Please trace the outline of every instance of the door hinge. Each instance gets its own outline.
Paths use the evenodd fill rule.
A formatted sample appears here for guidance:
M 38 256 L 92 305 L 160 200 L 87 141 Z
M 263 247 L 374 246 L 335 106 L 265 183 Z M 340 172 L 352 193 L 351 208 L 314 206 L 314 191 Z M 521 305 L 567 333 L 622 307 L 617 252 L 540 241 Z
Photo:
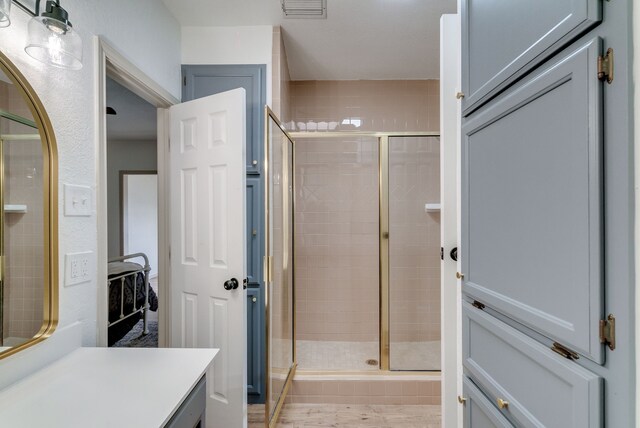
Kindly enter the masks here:
M 579 357 L 577 353 L 556 342 L 554 342 L 552 347 L 551 350 L 564 357 L 571 360 L 575 360 L 579 359 Z
M 272 257 L 270 256 L 264 256 L 264 274 L 265 282 L 270 283 L 272 280 Z
M 610 350 L 615 350 L 616 345 L 615 330 L 615 317 L 611 314 L 609 314 L 606 320 L 600 320 L 599 325 L 599 333 L 600 343 L 608 346 Z
M 444 249 L 442 246 L 440 249 L 440 256 L 441 260 L 444 260 Z
M 602 55 L 598 56 L 597 65 L 597 76 L 600 81 L 607 81 L 607 83 L 611 84 L 614 78 L 614 53 L 612 48 L 608 48 L 606 53 L 603 57 Z
M 474 300 L 472 304 L 472 306 L 476 307 L 478 309 L 483 310 L 485 307 L 485 305 L 478 301 Z

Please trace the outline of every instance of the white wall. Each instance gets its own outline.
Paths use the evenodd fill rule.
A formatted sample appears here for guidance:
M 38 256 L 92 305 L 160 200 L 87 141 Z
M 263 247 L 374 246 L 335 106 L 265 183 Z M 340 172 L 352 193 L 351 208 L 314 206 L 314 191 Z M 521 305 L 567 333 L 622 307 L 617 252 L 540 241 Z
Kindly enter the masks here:
M 58 146 L 60 196 L 63 183 L 69 183 L 96 186 L 96 110 L 94 71 L 94 35 L 100 35 L 143 71 L 176 97 L 180 98 L 180 26 L 159 0 L 113 0 L 109 1 L 89 0 L 66 0 L 63 4 L 70 14 L 70 19 L 83 41 L 83 69 L 78 71 L 61 70 L 40 63 L 27 56 L 24 52 L 29 16 L 14 5 L 11 12 L 12 26 L 0 30 L 0 50 L 8 56 L 27 78 L 41 99 L 53 124 Z M 79 321 L 82 329 L 82 344 L 96 345 L 97 286 L 95 275 L 90 282 L 70 287 L 63 287 L 65 253 L 84 251 L 97 251 L 97 230 L 96 217 L 64 217 L 61 202 L 59 212 L 60 329 Z M 0 372 L 5 365 L 10 365 L 13 357 L 0 361 Z M 34 365 L 46 358 L 43 352 L 40 356 L 32 359 Z M 34 348 L 31 353 L 40 352 Z
M 123 246 L 125 254 L 143 253 L 147 255 L 151 269 L 150 274 L 151 279 L 157 277 L 158 272 L 158 178 L 155 174 L 131 174 L 123 176 L 123 216 L 124 222 L 123 226 L 124 238 Z M 136 262 L 143 264 L 142 260 Z
M 122 255 L 121 250 L 120 221 L 120 171 L 157 171 L 157 141 L 109 141 L 107 144 L 107 193 L 108 205 L 107 209 L 108 219 L 108 255 L 110 258 Z
M 211 27 L 182 27 L 182 64 L 266 64 L 267 71 L 266 80 L 267 84 L 266 97 L 268 106 L 272 104 L 272 86 L 273 26 L 261 26 Z

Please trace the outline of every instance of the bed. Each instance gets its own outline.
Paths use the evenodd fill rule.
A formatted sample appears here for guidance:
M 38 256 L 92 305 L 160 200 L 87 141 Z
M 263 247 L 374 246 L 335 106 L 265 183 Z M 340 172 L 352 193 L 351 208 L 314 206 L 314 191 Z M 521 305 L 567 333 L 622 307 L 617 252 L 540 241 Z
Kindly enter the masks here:
M 148 310 L 157 311 L 158 307 L 157 295 L 149 285 L 149 274 L 151 270 L 147 256 L 143 253 L 135 253 L 110 259 L 108 265 L 108 285 L 109 303 L 108 326 L 108 345 L 112 346 L 128 333 L 142 318 L 143 322 L 143 334 L 148 334 Z M 131 261 L 140 258 L 144 259 L 144 265 Z

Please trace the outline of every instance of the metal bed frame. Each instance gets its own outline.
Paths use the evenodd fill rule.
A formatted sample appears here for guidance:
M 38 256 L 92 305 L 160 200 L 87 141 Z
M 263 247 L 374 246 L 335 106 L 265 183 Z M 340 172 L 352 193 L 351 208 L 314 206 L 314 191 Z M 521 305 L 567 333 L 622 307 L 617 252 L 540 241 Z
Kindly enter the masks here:
M 120 300 L 120 315 L 118 320 L 108 323 L 108 328 L 130 317 L 139 312 L 142 312 L 143 324 L 143 335 L 148 334 L 147 319 L 149 308 L 149 273 L 151 269 L 149 263 L 148 257 L 143 253 L 136 253 L 128 255 L 116 257 L 108 260 L 109 263 L 114 262 L 122 262 L 141 257 L 144 259 L 144 266 L 137 270 L 124 273 L 108 279 L 107 287 L 110 287 L 114 282 L 119 280 L 121 289 Z M 133 310 L 127 314 L 124 313 L 124 293 L 125 279 L 132 276 L 134 286 L 133 301 Z M 138 308 L 137 305 L 137 276 L 140 272 L 144 274 L 145 299 L 144 305 Z

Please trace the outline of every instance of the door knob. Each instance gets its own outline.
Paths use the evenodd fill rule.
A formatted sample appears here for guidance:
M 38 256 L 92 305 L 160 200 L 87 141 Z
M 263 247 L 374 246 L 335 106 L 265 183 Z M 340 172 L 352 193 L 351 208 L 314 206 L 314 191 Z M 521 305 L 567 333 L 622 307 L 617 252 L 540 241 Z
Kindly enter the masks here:
M 497 401 L 498 406 L 500 409 L 504 409 L 508 408 L 509 404 L 509 402 L 504 400 L 500 398 L 498 398 Z
M 457 398 L 459 403 L 465 405 L 467 400 L 466 398 L 460 395 Z
M 456 278 L 459 279 L 464 279 L 464 274 L 459 272 L 456 272 Z
M 224 288 L 227 290 L 237 289 L 239 285 L 238 281 L 236 278 L 232 278 L 224 282 Z

